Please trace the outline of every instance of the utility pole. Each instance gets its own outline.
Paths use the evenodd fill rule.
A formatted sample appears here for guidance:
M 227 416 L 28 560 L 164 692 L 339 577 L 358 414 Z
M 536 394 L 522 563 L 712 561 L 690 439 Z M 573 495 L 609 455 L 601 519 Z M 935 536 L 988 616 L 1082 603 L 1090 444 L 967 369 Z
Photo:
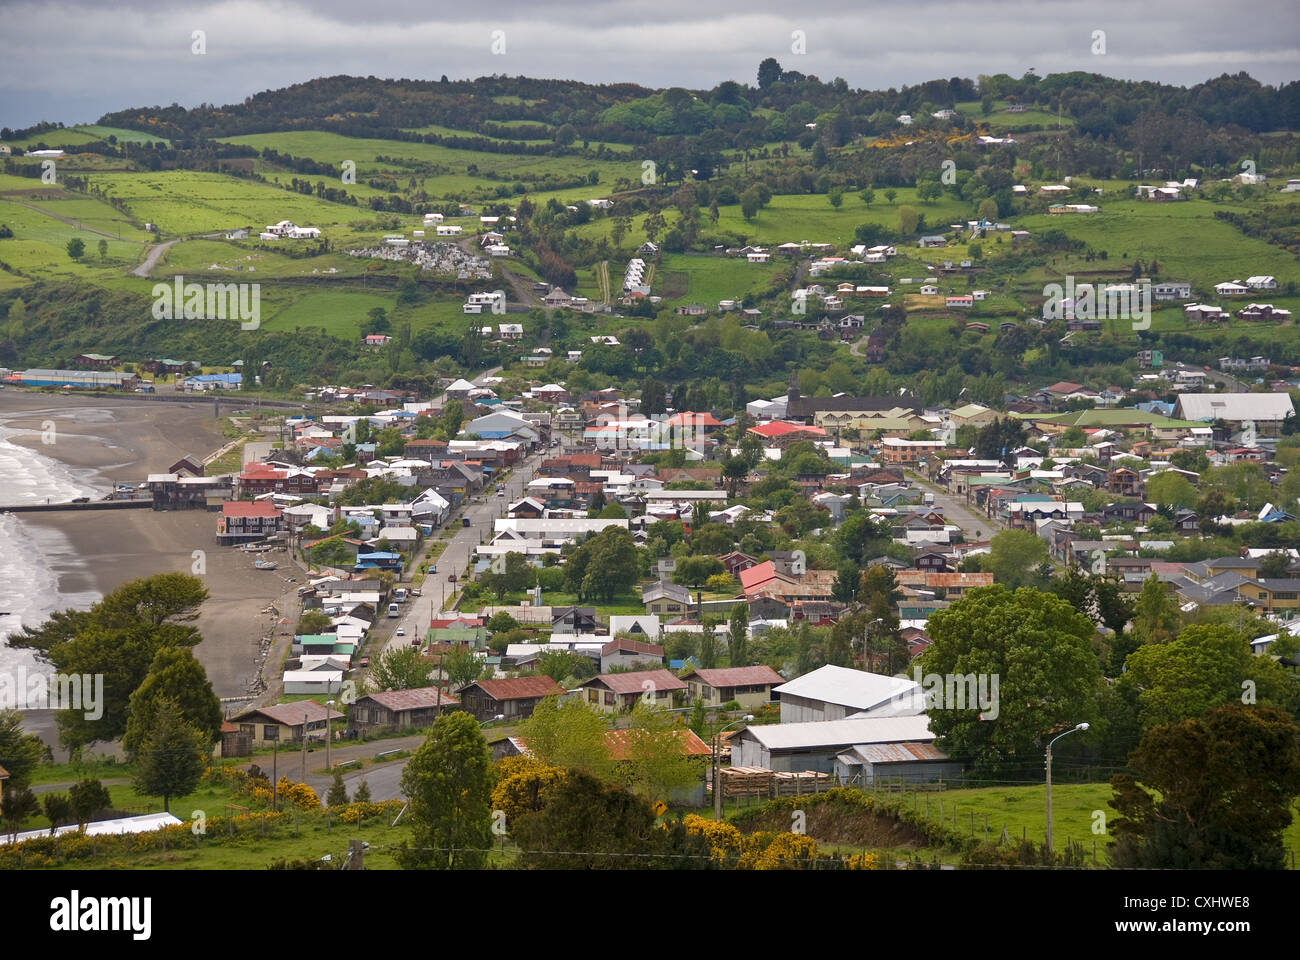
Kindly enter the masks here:
M 364 853 L 362 841 L 352 838 L 349 842 L 349 854 L 347 862 L 347 870 L 364 870 L 363 859 Z
M 305 783 L 305 770 L 307 746 L 308 725 L 307 710 L 308 709 L 304 708 L 304 727 L 302 737 L 302 753 L 301 760 L 300 779 Z
M 273 811 L 278 809 L 278 735 L 279 729 L 277 726 L 276 730 L 277 736 L 275 741 L 273 741 Z

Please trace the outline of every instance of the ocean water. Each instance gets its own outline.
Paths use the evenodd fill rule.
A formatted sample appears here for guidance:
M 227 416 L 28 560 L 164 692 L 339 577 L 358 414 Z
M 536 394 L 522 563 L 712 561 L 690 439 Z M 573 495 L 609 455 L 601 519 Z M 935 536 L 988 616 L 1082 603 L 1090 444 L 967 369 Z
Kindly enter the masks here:
M 101 598 L 96 592 L 59 593 L 57 570 L 82 563 L 70 541 L 61 532 L 23 522 L 18 514 L 0 514 L 0 672 L 37 664 L 31 651 L 9 648 L 7 638 L 24 626 L 41 624 L 55 609 L 86 608 Z M 106 486 L 93 470 L 75 470 L 46 455 L 11 442 L 10 437 L 30 432 L 0 426 L 0 506 L 66 501 L 81 496 L 93 496 Z

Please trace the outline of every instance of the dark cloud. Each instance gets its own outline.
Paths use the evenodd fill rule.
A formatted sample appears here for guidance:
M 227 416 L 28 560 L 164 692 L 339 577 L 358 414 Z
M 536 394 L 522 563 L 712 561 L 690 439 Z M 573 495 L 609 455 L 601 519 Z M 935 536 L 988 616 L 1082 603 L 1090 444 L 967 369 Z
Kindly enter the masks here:
M 773 55 L 787 67 L 828 79 L 841 75 L 854 87 L 890 88 L 938 77 L 1086 70 L 1124 78 L 1192 84 L 1226 72 L 1246 71 L 1264 83 L 1283 83 L 1300 76 L 1300 40 L 1292 0 L 1259 0 L 1248 15 L 1227 20 L 1223 5 L 1205 0 L 1158 0 L 1148 3 L 1066 0 L 987 0 L 976 2 L 827 0 L 814 6 L 762 0 L 720 9 L 691 0 L 538 3 L 509 0 L 486 4 L 335 0 L 311 3 L 129 1 L 109 4 L 0 2 L 0 125 L 18 127 L 46 118 L 78 123 L 126 106 L 239 102 L 256 92 L 336 73 L 413 78 L 472 77 L 493 73 L 708 88 L 724 78 L 752 82 L 760 59 Z M 505 55 L 490 53 L 493 31 L 504 31 Z M 191 53 L 195 29 L 206 34 L 206 55 Z M 1105 31 L 1105 55 L 1094 55 L 1094 31 Z M 793 31 L 802 31 L 806 53 L 792 53 Z

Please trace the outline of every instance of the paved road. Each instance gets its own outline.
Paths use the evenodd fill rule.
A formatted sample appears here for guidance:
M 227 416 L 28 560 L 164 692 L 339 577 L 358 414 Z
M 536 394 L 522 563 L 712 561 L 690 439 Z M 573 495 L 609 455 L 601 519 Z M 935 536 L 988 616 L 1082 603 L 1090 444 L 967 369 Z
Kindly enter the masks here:
M 396 649 L 423 637 L 429 623 L 442 608 L 443 603 L 454 589 L 452 577 L 463 578 L 476 547 L 492 537 L 494 519 L 504 516 L 509 503 L 521 497 L 542 458 L 542 454 L 536 454 L 517 464 L 506 486 L 506 496 L 496 496 L 495 484 L 486 485 L 482 493 L 449 519 L 448 525 L 457 531 L 436 561 L 437 573 L 429 575 L 424 582 L 421 596 L 408 601 L 402 615 L 393 626 L 404 629 L 405 636 L 392 635 L 384 646 L 385 650 Z M 468 517 L 472 523 L 467 528 L 462 525 L 462 517 Z
M 162 243 L 150 246 L 142 263 L 130 271 L 130 275 L 143 278 L 147 278 L 160 259 L 175 243 L 179 242 L 179 238 Z
M 964 495 L 949 494 L 940 486 L 931 484 L 918 474 L 910 473 L 908 477 L 926 492 L 933 492 L 935 497 L 935 505 L 941 507 L 946 520 L 961 527 L 968 541 L 985 540 L 1006 528 L 1005 524 L 990 518 L 967 504 Z

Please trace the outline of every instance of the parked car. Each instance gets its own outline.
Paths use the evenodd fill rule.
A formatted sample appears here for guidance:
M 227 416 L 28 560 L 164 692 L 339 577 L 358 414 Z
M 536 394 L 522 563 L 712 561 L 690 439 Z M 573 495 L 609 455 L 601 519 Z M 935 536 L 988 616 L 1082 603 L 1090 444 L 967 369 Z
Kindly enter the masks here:
M 404 636 L 406 635 L 404 627 L 398 626 L 396 632 L 396 636 Z
M 359 660 L 359 667 L 363 668 L 367 668 L 369 665 L 369 657 L 364 657 Z

